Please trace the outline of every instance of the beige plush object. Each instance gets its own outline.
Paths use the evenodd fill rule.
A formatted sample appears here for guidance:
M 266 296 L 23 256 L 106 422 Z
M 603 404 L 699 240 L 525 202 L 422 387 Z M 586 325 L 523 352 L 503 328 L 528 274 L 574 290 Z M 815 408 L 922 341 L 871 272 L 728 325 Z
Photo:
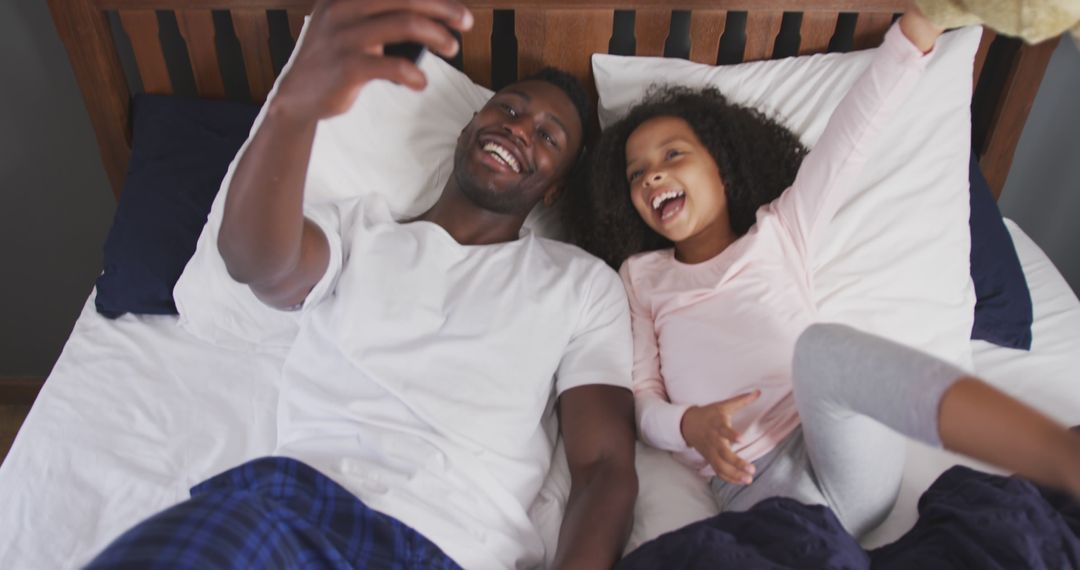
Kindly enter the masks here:
M 978 24 L 983 24 L 1004 35 L 1019 37 L 1030 43 L 1037 43 L 1071 30 L 1074 38 L 1080 40 L 1080 0 L 917 0 L 918 7 L 936 24 L 949 28 Z

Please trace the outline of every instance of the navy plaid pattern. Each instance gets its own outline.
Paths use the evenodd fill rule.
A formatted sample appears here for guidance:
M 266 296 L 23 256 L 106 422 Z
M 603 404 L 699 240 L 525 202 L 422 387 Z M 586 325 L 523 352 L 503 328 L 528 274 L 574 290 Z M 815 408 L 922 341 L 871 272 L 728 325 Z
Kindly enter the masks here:
M 362 501 L 316 470 L 294 459 L 270 457 L 251 461 L 216 476 L 192 488 L 192 498 L 146 520 L 124 533 L 89 564 L 88 569 L 245 569 L 268 568 L 311 569 L 461 570 L 459 566 L 424 536 L 394 518 L 368 508 Z

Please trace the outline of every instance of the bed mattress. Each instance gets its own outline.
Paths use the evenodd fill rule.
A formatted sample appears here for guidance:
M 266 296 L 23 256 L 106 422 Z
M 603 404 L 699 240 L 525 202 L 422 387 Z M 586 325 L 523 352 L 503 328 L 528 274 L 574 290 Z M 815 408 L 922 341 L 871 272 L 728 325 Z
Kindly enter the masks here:
M 139 520 L 186 498 L 192 485 L 246 460 L 268 454 L 275 448 L 275 422 L 281 354 L 241 354 L 197 340 L 179 328 L 175 317 L 129 315 L 110 321 L 96 313 L 91 293 L 58 362 L 26 420 L 0 470 L 0 568 L 36 569 L 69 568 L 82 566 L 115 537 Z M 1069 424 L 1080 424 L 1080 381 L 1074 374 L 1080 367 L 1080 302 L 1042 251 L 1015 224 L 1008 222 L 1032 292 L 1035 314 L 1033 350 L 1029 353 L 972 342 L 977 372 L 993 383 Z M 641 489 L 630 548 L 714 511 L 697 478 L 664 454 L 638 446 Z M 870 546 L 893 540 L 913 524 L 917 497 L 946 467 L 965 460 L 912 443 L 901 497 L 886 523 L 863 541 Z M 549 544 L 553 543 L 568 488 L 565 464 L 558 456 L 552 474 L 531 512 Z

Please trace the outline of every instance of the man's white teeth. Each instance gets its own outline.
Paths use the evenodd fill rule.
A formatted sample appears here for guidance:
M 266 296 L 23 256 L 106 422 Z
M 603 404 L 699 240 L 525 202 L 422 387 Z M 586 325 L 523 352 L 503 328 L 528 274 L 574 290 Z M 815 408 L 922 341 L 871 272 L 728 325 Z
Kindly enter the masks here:
M 684 195 L 684 192 L 680 191 L 666 191 L 654 197 L 652 203 L 653 210 L 658 210 L 662 204 L 668 200 L 680 197 Z
M 505 163 L 508 164 L 515 173 L 520 173 L 521 169 L 519 163 L 507 149 L 497 143 L 489 142 L 483 146 L 483 150 Z

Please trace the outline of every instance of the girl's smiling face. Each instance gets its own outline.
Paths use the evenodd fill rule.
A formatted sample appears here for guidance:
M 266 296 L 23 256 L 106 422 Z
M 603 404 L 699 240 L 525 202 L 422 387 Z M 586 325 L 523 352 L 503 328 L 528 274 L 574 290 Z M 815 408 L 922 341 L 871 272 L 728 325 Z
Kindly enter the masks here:
M 719 230 L 724 236 L 731 233 L 724 185 L 717 165 L 711 154 L 684 119 L 667 116 L 660 116 L 646 121 L 633 131 L 626 142 L 626 178 L 629 184 L 632 203 L 641 217 L 650 228 L 676 244 L 696 237 L 700 238 Z

